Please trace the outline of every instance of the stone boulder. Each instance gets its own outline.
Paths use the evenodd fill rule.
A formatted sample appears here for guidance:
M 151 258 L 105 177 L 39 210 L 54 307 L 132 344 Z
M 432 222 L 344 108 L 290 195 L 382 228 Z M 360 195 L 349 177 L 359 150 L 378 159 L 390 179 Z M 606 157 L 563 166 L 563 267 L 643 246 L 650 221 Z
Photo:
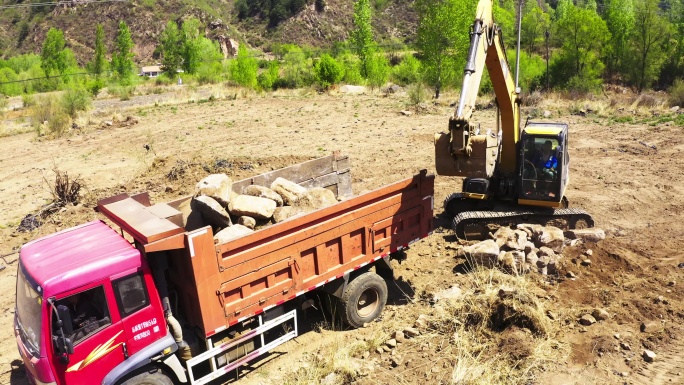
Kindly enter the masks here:
M 201 213 L 203 219 L 207 221 L 211 226 L 226 227 L 231 226 L 232 224 L 230 217 L 226 211 L 220 203 L 209 196 L 201 195 L 192 199 L 191 204 L 192 211 L 196 211 Z
M 251 185 L 244 188 L 242 193 L 245 195 L 253 196 L 270 199 L 276 202 L 279 207 L 284 205 L 283 198 L 277 193 L 273 190 L 267 187 L 256 185 Z
M 535 246 L 540 247 L 545 246 L 556 252 L 560 253 L 564 246 L 564 242 L 565 238 L 564 233 L 561 229 L 551 226 L 538 228 L 534 233 Z
M 298 184 L 283 178 L 279 177 L 271 184 L 270 188 L 282 197 L 284 204 L 292 206 L 296 204 L 303 196 L 305 196 L 308 190 Z
M 498 245 L 494 240 L 490 239 L 478 243 L 464 248 L 465 253 L 470 262 L 476 265 L 481 265 L 487 267 L 492 267 L 496 266 L 500 250 Z
M 283 207 L 278 207 L 274 210 L 273 219 L 275 223 L 279 223 L 296 216 L 307 213 L 308 211 L 301 207 L 287 206 L 281 206 Z
M 326 188 L 316 187 L 310 189 L 301 197 L 297 203 L 297 206 L 305 207 L 309 207 L 315 210 L 330 206 L 338 203 L 334 193 Z
M 528 236 L 526 232 L 522 230 L 514 230 L 507 227 L 500 227 L 493 235 L 493 236 L 500 248 L 504 247 L 508 250 L 525 250 L 525 247 L 528 241 Z
M 247 216 L 241 216 L 238 220 L 238 224 L 239 224 L 248 228 L 254 230 L 256 226 L 256 221 L 254 218 Z
M 589 228 L 587 229 L 577 229 L 569 230 L 565 232 L 565 236 L 571 239 L 579 239 L 585 242 L 598 242 L 605 239 L 605 234 L 604 230 L 597 228 Z
M 248 216 L 257 219 L 268 219 L 272 217 L 277 206 L 276 202 L 270 199 L 247 195 L 238 195 L 230 201 L 228 209 L 231 214 L 237 216 Z
M 230 203 L 232 187 L 233 181 L 225 174 L 212 174 L 199 181 L 196 186 L 196 195 L 204 195 L 212 198 L 225 207 Z
M 226 243 L 232 240 L 254 232 L 253 230 L 249 228 L 239 224 L 234 225 L 226 228 L 218 232 L 214 237 L 215 242 L 222 244 Z

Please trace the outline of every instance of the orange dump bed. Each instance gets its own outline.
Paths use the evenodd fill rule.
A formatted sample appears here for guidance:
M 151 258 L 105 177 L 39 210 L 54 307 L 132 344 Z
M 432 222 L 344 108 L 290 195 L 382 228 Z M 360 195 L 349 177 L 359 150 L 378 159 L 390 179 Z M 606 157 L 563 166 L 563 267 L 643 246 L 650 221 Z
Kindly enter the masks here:
M 211 226 L 188 232 L 174 224 L 179 220 L 170 205 L 151 205 L 148 198 L 120 196 L 99 203 L 99 210 L 137 240 L 146 253 L 163 252 L 167 254 L 171 269 L 171 280 L 179 288 L 179 299 L 186 310 L 188 321 L 202 329 L 207 337 L 219 332 L 249 317 L 260 313 L 341 277 L 346 273 L 363 267 L 428 235 L 432 228 L 434 177 L 423 171 L 413 177 L 343 201 L 336 204 L 259 230 L 224 244 L 215 244 Z M 339 185 L 350 192 L 347 168 L 346 176 Z

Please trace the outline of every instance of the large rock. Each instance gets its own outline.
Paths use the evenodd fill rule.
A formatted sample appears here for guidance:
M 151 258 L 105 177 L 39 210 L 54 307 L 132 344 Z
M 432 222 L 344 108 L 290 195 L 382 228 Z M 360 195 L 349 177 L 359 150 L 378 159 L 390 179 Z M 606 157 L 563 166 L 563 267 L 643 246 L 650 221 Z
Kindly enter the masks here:
M 293 206 L 307 193 L 307 189 L 293 182 L 283 178 L 279 177 L 271 184 L 270 188 L 281 196 L 285 205 Z
M 213 226 L 224 227 L 231 226 L 231 220 L 229 215 L 220 203 L 209 196 L 201 195 L 192 199 L 191 204 L 192 211 L 197 211 L 201 213 L 203 219 Z
M 532 239 L 534 235 L 537 230 L 544 227 L 538 224 L 519 224 L 515 227 L 519 230 L 521 230 L 527 233 L 528 237 L 528 238 Z
M 540 247 L 545 246 L 551 249 L 556 252 L 560 253 L 564 246 L 564 242 L 565 238 L 562 230 L 556 227 L 549 226 L 538 228 L 534 233 L 536 246 Z
M 605 239 L 605 233 L 602 229 L 596 228 L 589 228 L 587 229 L 579 229 L 569 230 L 565 233 L 568 238 L 576 239 L 580 239 L 584 242 L 597 242 Z
M 493 238 L 496 242 L 499 247 L 500 248 L 504 246 L 508 240 L 509 238 L 514 236 L 514 230 L 508 227 L 503 226 L 498 228 L 496 232 L 492 235 Z
M 345 85 L 340 87 L 340 93 L 355 94 L 361 94 L 365 93 L 366 89 L 364 86 L 349 85 Z
M 222 206 L 227 207 L 230 201 L 233 181 L 226 175 L 224 174 L 212 174 L 199 181 L 196 186 L 196 195 L 201 195 L 208 196 L 219 202 Z
M 334 193 L 326 188 L 316 187 L 308 190 L 297 202 L 297 206 L 309 207 L 315 210 L 330 206 L 338 203 Z
M 237 216 L 248 216 L 257 219 L 268 219 L 272 217 L 277 206 L 276 202 L 270 199 L 247 195 L 238 195 L 230 201 L 228 209 L 231 214 Z
M 494 235 L 494 239 L 498 242 L 497 243 L 500 247 L 504 247 L 508 250 L 524 250 L 526 245 L 528 241 L 528 236 L 526 232 L 522 230 L 515 230 L 505 227 L 500 227 Z
M 254 232 L 254 231 L 244 226 L 236 224 L 219 231 L 214 237 L 214 239 L 217 243 L 222 244 L 226 243 L 232 240 Z
M 493 267 L 496 265 L 500 250 L 499 247 L 495 241 L 490 239 L 478 243 L 464 248 L 465 253 L 470 262 L 476 265 L 481 265 L 487 267 Z
M 518 271 L 518 266 L 523 266 L 518 264 L 518 263 L 515 255 L 516 251 L 508 251 L 506 252 L 501 252 L 499 258 L 499 263 L 504 271 L 513 274 L 517 275 Z M 524 254 L 523 256 L 523 262 L 524 260 Z
M 267 187 L 256 185 L 251 185 L 243 188 L 243 194 L 253 196 L 265 198 L 270 199 L 276 202 L 279 207 L 284 205 L 283 198 L 277 193 L 273 190 Z
M 274 210 L 273 219 L 275 223 L 279 223 L 284 221 L 288 219 L 307 212 L 308 211 L 301 207 L 285 206 L 281 206 L 283 207 L 278 207 Z
M 238 220 L 238 224 L 249 228 L 253 230 L 255 229 L 256 225 L 256 221 L 254 218 L 247 216 L 241 216 Z
M 455 285 L 450 288 L 438 292 L 433 295 L 433 299 L 436 303 L 441 300 L 458 300 L 464 295 L 462 290 L 459 286 Z

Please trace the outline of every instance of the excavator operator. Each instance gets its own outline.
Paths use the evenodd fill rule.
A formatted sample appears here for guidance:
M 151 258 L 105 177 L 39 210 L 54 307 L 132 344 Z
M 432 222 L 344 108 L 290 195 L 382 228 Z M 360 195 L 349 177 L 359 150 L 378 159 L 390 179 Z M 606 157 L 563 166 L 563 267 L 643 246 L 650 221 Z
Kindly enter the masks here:
M 558 161 L 553 152 L 553 145 L 551 141 L 547 140 L 541 145 L 541 151 L 536 154 L 532 160 L 532 162 L 539 171 L 539 179 L 554 180 L 558 166 Z

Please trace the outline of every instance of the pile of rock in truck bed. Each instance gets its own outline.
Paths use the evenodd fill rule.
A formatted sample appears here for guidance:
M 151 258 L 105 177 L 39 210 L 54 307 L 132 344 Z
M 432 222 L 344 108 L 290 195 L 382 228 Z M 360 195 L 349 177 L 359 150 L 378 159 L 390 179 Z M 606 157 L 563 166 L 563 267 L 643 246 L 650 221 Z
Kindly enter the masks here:
M 460 248 L 456 255 L 466 257 L 471 264 L 489 267 L 497 266 L 510 273 L 517 274 L 524 274 L 530 272 L 537 272 L 544 275 L 557 273 L 564 246 L 575 246 L 584 242 L 597 242 L 606 238 L 603 229 L 594 228 L 570 230 L 564 231 L 556 227 L 533 224 L 519 224 L 515 228 L 501 227 L 494 233 L 490 233 L 491 239 Z M 584 265 L 591 264 L 591 250 L 586 250 L 580 263 Z
M 211 174 L 197 183 L 195 196 L 180 208 L 184 214 L 186 230 L 190 231 L 210 224 L 215 230 L 214 240 L 220 243 L 225 243 L 230 240 L 252 232 L 257 228 L 284 221 L 295 216 L 335 204 L 338 200 L 333 192 L 327 189 L 318 187 L 308 189 L 283 178 L 278 178 L 268 187 L 256 185 L 247 186 L 240 192 L 233 191 L 233 182 L 226 174 Z

